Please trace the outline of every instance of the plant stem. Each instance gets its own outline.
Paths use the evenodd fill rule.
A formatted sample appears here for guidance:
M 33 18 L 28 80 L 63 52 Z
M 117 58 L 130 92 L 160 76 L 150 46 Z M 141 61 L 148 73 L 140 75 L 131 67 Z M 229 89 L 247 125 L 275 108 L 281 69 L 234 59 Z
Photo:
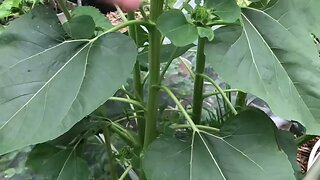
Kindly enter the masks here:
M 198 40 L 198 44 L 196 62 L 196 71 L 194 87 L 193 98 L 193 114 L 192 118 L 195 124 L 199 124 L 201 120 L 201 116 L 203 103 L 203 77 L 199 75 L 202 74 L 204 72 L 205 66 L 205 59 L 204 50 L 205 42 L 205 38 L 200 38 L 199 36 Z
M 218 95 L 221 93 L 219 92 L 214 92 L 212 93 L 207 93 L 203 94 L 203 99 L 205 99 L 212 96 Z M 242 90 L 236 89 L 227 89 L 222 91 L 225 93 L 230 92 L 239 92 Z M 228 97 L 229 101 L 230 101 L 230 100 Z
M 187 112 L 177 98 L 172 92 L 170 89 L 165 86 L 159 86 L 157 87 L 165 91 L 171 98 L 176 104 L 180 110 L 182 114 L 183 114 L 193 130 L 194 131 L 199 132 L 199 130 L 196 125 L 191 118 Z
M 123 98 L 117 97 L 110 97 L 108 100 L 123 102 L 135 105 L 136 106 L 141 108 L 146 111 L 146 109 L 142 103 L 141 102 L 130 99 Z
M 136 61 L 133 72 L 133 82 L 134 92 L 135 98 L 143 102 L 143 88 L 141 80 L 141 73 L 139 61 Z M 138 133 L 141 144 L 142 146 L 144 141 L 145 127 L 145 123 L 144 118 L 137 118 Z M 137 45 L 138 39 L 136 25 L 130 25 L 129 28 L 129 35 L 135 42 Z M 135 16 L 134 12 L 128 12 L 128 20 L 135 20 Z M 144 116 L 144 113 L 138 113 L 138 116 Z
M 132 165 L 129 165 L 129 166 L 124 172 L 119 179 L 120 180 L 124 180 L 127 175 L 132 168 Z
M 246 105 L 246 101 L 247 93 L 246 93 L 239 91 L 237 94 L 235 107 L 240 110 L 244 108 L 243 107 L 247 106 Z
M 235 115 L 238 114 L 236 110 L 233 106 L 231 102 L 230 102 L 228 98 L 224 92 L 223 88 L 222 90 L 221 87 L 217 84 L 216 83 L 216 82 L 206 75 L 202 74 L 199 75 L 201 76 L 205 79 L 209 81 L 218 91 L 221 95 L 227 104 L 230 109 Z
M 58 5 L 64 14 L 67 20 L 69 21 L 71 18 L 70 12 L 69 12 L 67 8 L 64 0 L 57 0 Z
M 158 113 L 159 89 L 154 85 L 158 85 L 159 81 L 160 73 L 160 57 L 161 37 L 161 33 L 154 27 L 150 27 L 149 30 L 149 70 L 150 74 L 149 81 L 149 90 L 147 106 L 146 125 L 144 141 L 144 145 L 143 149 L 145 150 L 149 145 L 156 137 L 156 129 L 157 117 Z M 163 10 L 163 6 L 164 0 L 151 0 L 150 5 L 150 21 L 155 22 Z
M 212 127 L 200 125 L 196 125 L 197 128 L 201 130 L 207 130 L 217 133 L 220 131 L 219 129 Z M 186 124 L 174 124 L 170 126 L 171 128 L 176 129 L 188 128 L 192 128 L 190 125 Z
M 100 34 L 94 38 L 89 41 L 94 41 L 100 37 L 108 33 L 113 32 L 119 31 L 121 29 L 131 25 L 142 25 L 146 27 L 147 28 L 154 28 L 155 24 L 147 21 L 141 20 L 130 20 L 132 21 L 127 21 L 116 26 L 115 26 L 112 28 Z
M 193 80 L 195 79 L 195 75 L 191 68 L 192 67 L 188 67 L 190 66 L 184 61 L 187 61 L 182 58 L 180 59 L 181 61 L 188 71 Z
M 112 151 L 111 144 L 110 133 L 108 127 L 104 127 L 103 129 L 103 133 L 105 141 L 105 143 L 107 151 L 109 162 L 109 170 L 111 175 L 111 179 L 113 180 L 117 180 L 118 178 L 117 179 L 117 174 L 115 165 L 115 161 Z

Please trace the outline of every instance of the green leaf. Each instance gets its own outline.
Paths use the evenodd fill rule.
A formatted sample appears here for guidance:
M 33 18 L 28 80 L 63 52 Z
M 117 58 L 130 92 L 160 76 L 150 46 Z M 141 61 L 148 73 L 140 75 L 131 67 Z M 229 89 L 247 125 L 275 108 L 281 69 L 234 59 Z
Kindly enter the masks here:
M 185 46 L 192 43 L 197 40 L 198 35 L 197 30 L 197 29 L 193 24 L 189 23 L 183 13 L 179 10 L 169 10 L 171 11 L 164 12 L 158 19 L 157 23 L 157 27 L 163 35 L 169 38 L 174 45 L 180 47 Z
M 190 44 L 186 46 L 182 47 L 177 47 L 172 44 L 161 45 L 160 56 L 160 62 L 162 63 L 167 62 L 178 57 L 182 55 L 191 48 L 195 46 L 194 44 Z M 137 58 L 139 62 L 143 65 L 146 65 L 148 62 L 148 56 L 149 48 L 147 47 L 140 52 Z
M 291 0 L 282 0 L 272 6 L 265 11 L 247 8 L 242 12 L 243 27 L 227 27 L 219 28 L 215 33 L 215 39 L 206 45 L 205 53 L 207 58 L 208 63 L 212 65 L 222 78 L 234 87 L 242 89 L 255 95 L 265 100 L 271 108 L 274 113 L 283 118 L 301 122 L 307 129 L 307 133 L 314 134 L 320 134 L 320 63 L 317 50 L 309 34 L 297 16 Z
M 297 9 L 299 16 L 302 17 L 302 21 L 305 22 L 307 27 L 309 31 L 310 32 L 314 33 L 317 37 L 320 37 L 320 24 L 317 22 L 320 22 L 319 10 L 320 8 L 320 1 L 316 0 L 308 0 L 304 1 L 298 0 L 294 0 L 295 6 Z
M 229 22 L 231 23 L 236 21 L 236 20 L 240 18 L 240 14 L 241 12 L 240 8 L 237 4 L 236 0 L 205 0 L 205 3 L 208 8 L 212 8 L 216 11 L 213 12 L 220 17 L 224 22 Z
M 80 16 L 72 17 L 70 20 L 63 24 L 63 27 L 66 32 L 71 38 L 76 39 L 85 39 L 92 38 L 94 34 L 95 26 L 95 24 L 91 16 L 85 15 Z
M 137 49 L 133 41 L 128 37 L 120 33 L 109 33 L 91 40 L 86 39 L 66 41 L 64 36 L 65 34 L 54 12 L 46 8 L 39 7 L 13 21 L 0 36 L 0 116 L 0 155 L 28 145 L 44 142 L 55 138 L 69 130 L 76 123 L 96 109 L 117 91 L 130 75 L 137 57 Z
M 209 27 L 197 27 L 198 33 L 199 36 L 203 38 L 207 38 L 210 42 L 211 41 L 214 39 L 214 34 L 213 30 Z
M 223 180 L 227 179 L 252 180 L 270 180 L 268 179 L 287 180 L 294 179 L 294 173 L 285 153 L 278 148 L 275 137 L 275 126 L 272 121 L 267 115 L 260 111 L 251 109 L 247 110 L 228 120 L 221 129 L 219 134 L 212 134 L 204 131 L 194 132 L 191 140 L 180 140 L 173 138 L 161 138 L 154 141 L 147 150 L 143 162 L 143 168 L 148 180 L 155 180 L 171 179 L 180 180 L 210 179 Z
M 34 173 L 40 174 L 50 179 L 51 178 L 59 180 L 73 179 L 82 180 L 89 180 L 89 169 L 86 161 L 83 159 L 77 156 L 75 149 L 61 149 L 51 145 L 47 144 L 41 144 L 36 146 L 35 146 L 29 155 L 26 163 L 29 168 L 32 169 Z
M 95 23 L 96 27 L 99 27 L 103 29 L 103 30 L 107 30 L 113 27 L 110 21 L 102 14 L 101 14 L 99 10 L 93 7 L 89 6 L 79 6 L 81 7 L 76 7 L 71 13 L 73 17 L 75 17 L 85 15 L 91 16 Z

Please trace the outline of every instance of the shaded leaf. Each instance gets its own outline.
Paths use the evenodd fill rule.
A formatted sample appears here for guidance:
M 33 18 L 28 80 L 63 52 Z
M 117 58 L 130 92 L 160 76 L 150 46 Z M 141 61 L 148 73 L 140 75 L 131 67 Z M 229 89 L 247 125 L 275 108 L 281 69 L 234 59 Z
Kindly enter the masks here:
M 28 145 L 44 142 L 55 138 L 69 130 L 72 126 L 97 108 L 117 91 L 130 75 L 137 55 L 137 50 L 133 41 L 128 37 L 120 33 L 110 33 L 91 40 L 84 39 L 80 40 L 65 41 L 64 32 L 54 12 L 46 8 L 40 7 L 13 21 L 0 36 L 0 80 L 0 155 Z
M 197 40 L 198 35 L 197 30 L 197 29 L 194 24 L 189 23 L 183 13 L 179 10 L 169 10 L 171 11 L 164 12 L 158 19 L 157 23 L 157 27 L 163 35 L 169 38 L 174 45 L 180 47 L 185 46 L 192 43 Z
M 192 139 L 188 141 L 179 140 L 174 138 L 161 138 L 156 140 L 152 143 L 147 151 L 143 160 L 143 166 L 147 179 L 154 180 L 173 179 L 177 180 L 212 179 L 223 180 L 227 179 L 266 180 L 272 179 L 277 180 L 290 179 L 294 179 L 294 173 L 285 153 L 280 150 L 277 145 L 274 132 L 276 128 L 272 121 L 267 115 L 260 111 L 251 109 L 243 112 L 227 121 L 217 135 L 202 131 L 193 133 Z
M 206 45 L 205 53 L 208 61 L 225 81 L 233 86 L 254 94 L 268 103 L 274 113 L 283 118 L 300 121 L 307 129 L 307 133 L 314 134 L 320 134 L 320 78 L 320 64 L 317 50 L 309 34 L 299 20 L 291 0 L 282 0 L 272 6 L 265 11 L 248 8 L 244 9 L 242 15 L 243 27 L 236 26 L 219 28 L 215 33 L 215 39 Z
M 71 38 L 76 39 L 87 39 L 93 37 L 95 28 L 95 24 L 93 20 L 90 16 L 86 15 L 84 15 L 80 16 L 72 17 L 70 20 L 63 24 L 63 27 L 66 32 Z

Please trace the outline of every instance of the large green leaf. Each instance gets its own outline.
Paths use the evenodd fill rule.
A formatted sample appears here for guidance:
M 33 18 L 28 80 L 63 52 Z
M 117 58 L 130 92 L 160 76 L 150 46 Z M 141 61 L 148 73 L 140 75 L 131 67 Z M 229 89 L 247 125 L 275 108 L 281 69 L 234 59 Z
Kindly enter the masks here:
M 208 61 L 221 76 L 226 81 L 234 87 L 240 88 L 257 96 L 265 100 L 270 106 L 274 113 L 284 118 L 296 120 L 302 123 L 307 128 L 307 132 L 311 134 L 320 134 L 320 63 L 316 47 L 313 43 L 311 37 L 305 28 L 300 22 L 291 0 L 283 0 L 276 3 L 265 11 L 247 8 L 242 10 L 242 15 L 243 27 L 225 27 L 218 29 L 215 33 L 215 39 L 206 45 L 205 53 Z
M 61 149 L 51 145 L 47 144 L 41 144 L 36 146 L 31 152 L 28 157 L 28 159 L 26 163 L 28 167 L 32 169 L 36 173 L 41 175 L 49 179 L 66 180 L 72 179 L 81 180 L 89 180 L 89 169 L 86 161 L 80 157 L 78 157 L 76 153 L 76 149 Z
M 0 63 L 0 154 L 4 153 L 32 144 L 44 142 L 55 138 L 69 130 L 74 124 L 103 104 L 126 80 L 130 76 L 137 54 L 136 46 L 130 38 L 120 33 L 110 33 L 91 40 L 64 40 L 64 32 L 54 12 L 44 8 L 36 8 L 31 12 L 12 22 L 0 36 L 0 52 L 1 56 Z
M 193 133 L 192 139 L 188 141 L 171 138 L 161 138 L 154 141 L 150 146 L 146 152 L 143 161 L 144 172 L 149 180 L 207 180 L 207 179 L 224 180 L 228 179 L 233 180 L 267 180 L 271 179 L 273 180 L 294 179 L 294 173 L 285 153 L 279 149 L 278 145 L 275 138 L 275 126 L 268 116 L 262 112 L 257 110 L 247 110 L 227 121 L 218 134 L 213 134 L 203 131 Z
M 300 16 L 304 18 L 303 20 L 306 24 L 310 32 L 314 33 L 316 36 L 320 37 L 320 14 L 319 16 L 320 1 L 318 0 L 303 0 L 305 1 L 299 0 L 293 0 Z

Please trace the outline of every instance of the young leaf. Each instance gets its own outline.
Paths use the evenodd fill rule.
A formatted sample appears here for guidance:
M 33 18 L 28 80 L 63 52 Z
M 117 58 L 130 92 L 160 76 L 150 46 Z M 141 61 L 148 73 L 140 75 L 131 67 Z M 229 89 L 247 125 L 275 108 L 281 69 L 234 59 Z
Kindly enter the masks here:
M 137 49 L 133 41 L 128 37 L 120 33 L 110 33 L 91 40 L 86 39 L 65 41 L 64 32 L 54 12 L 46 8 L 38 7 L 27 14 L 13 21 L 0 36 L 0 116 L 0 155 L 28 145 L 44 142 L 55 138 L 69 130 L 72 126 L 97 108 L 117 91 L 130 75 L 137 55 Z
M 113 27 L 110 21 L 102 14 L 101 14 L 99 10 L 93 7 L 89 6 L 79 6 L 74 9 L 71 14 L 72 14 L 73 18 L 74 17 L 85 15 L 91 16 L 95 23 L 96 27 L 99 27 L 103 29 L 103 30 L 107 30 Z
M 68 179 L 87 180 L 89 179 L 89 169 L 86 161 L 83 159 L 77 156 L 75 149 L 61 149 L 51 145 L 47 144 L 41 144 L 34 147 L 30 154 L 26 163 L 29 168 L 34 172 L 50 179 L 53 178 L 53 179 L 62 180 Z
M 205 53 L 208 61 L 222 77 L 225 80 L 234 87 L 240 88 L 257 96 L 265 100 L 269 105 L 274 113 L 285 119 L 290 119 L 300 121 L 307 129 L 307 133 L 314 134 L 320 134 L 320 63 L 317 50 L 309 34 L 297 15 L 291 0 L 282 0 L 275 4 L 271 7 L 264 11 L 248 8 L 243 9 L 242 13 L 243 27 L 224 27 L 215 31 L 215 39 L 206 45 Z
M 197 40 L 198 35 L 197 30 L 197 29 L 193 24 L 189 23 L 184 15 L 181 11 L 177 10 L 171 10 L 164 13 L 158 18 L 157 27 L 163 35 L 169 38 L 174 45 L 180 47 L 185 46 L 192 43 Z
M 294 173 L 285 153 L 278 148 L 275 137 L 275 126 L 272 121 L 267 115 L 259 110 L 247 110 L 228 120 L 217 135 L 202 131 L 193 133 L 191 141 L 184 141 L 173 138 L 161 138 L 154 141 L 146 152 L 143 161 L 143 169 L 148 179 L 157 180 L 168 179 L 183 180 L 212 179 L 212 178 L 221 180 L 230 179 L 260 180 L 279 179 L 279 180 L 286 179 L 287 180 L 294 179 Z
M 234 22 L 238 19 L 240 18 L 240 12 L 241 14 L 240 8 L 237 4 L 236 0 L 205 0 L 205 3 L 208 8 L 213 8 L 216 15 L 217 15 L 225 22 L 230 22 L 230 23 Z
M 66 32 L 71 38 L 76 39 L 85 39 L 92 38 L 94 34 L 95 26 L 95 24 L 91 16 L 85 15 L 81 15 L 83 16 L 72 17 L 70 20 L 63 24 L 63 27 Z

